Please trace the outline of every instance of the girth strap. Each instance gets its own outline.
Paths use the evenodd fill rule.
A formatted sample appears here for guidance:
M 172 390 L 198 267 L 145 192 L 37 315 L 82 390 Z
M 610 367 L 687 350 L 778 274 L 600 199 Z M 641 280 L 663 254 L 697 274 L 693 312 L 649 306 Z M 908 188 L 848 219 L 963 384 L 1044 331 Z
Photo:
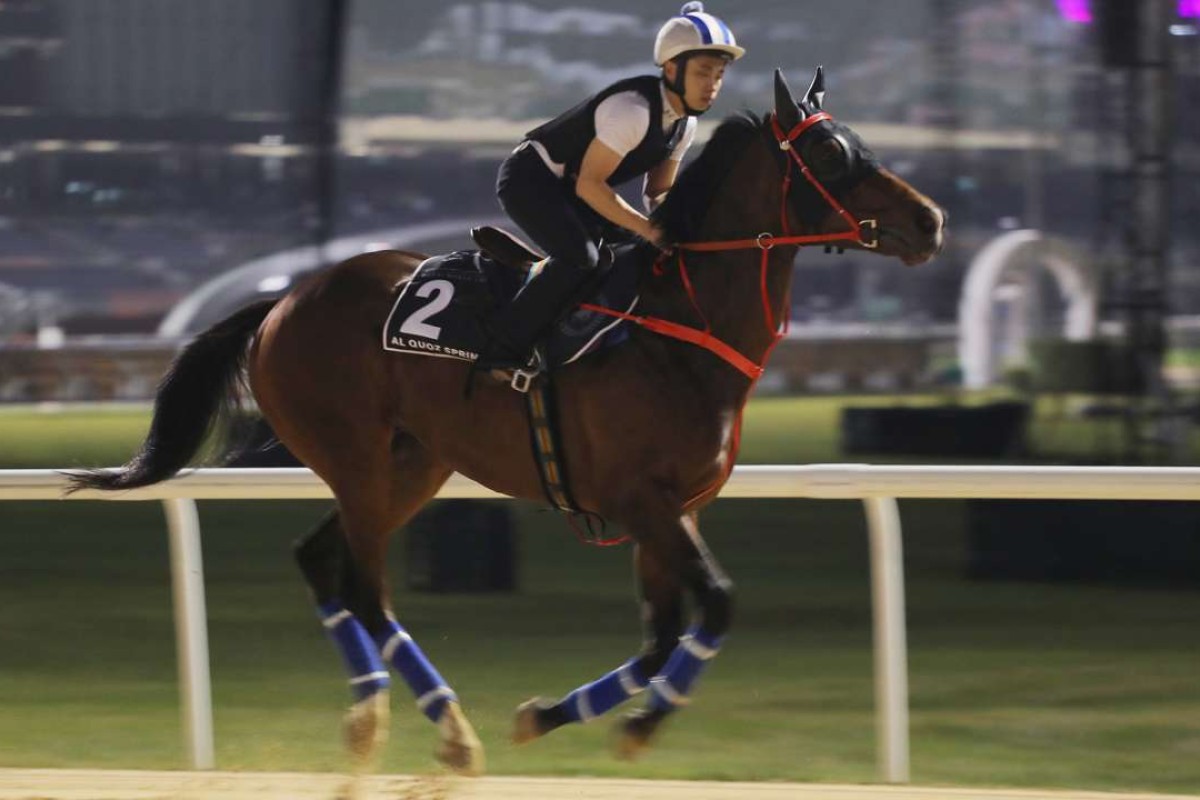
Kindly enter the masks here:
M 524 393 L 529 419 L 532 448 L 545 496 L 553 507 L 568 514 L 570 525 L 582 543 L 603 547 L 619 545 L 629 540 L 627 535 L 605 537 L 606 522 L 598 514 L 579 508 L 572 495 L 565 463 L 560 454 L 561 448 L 559 444 L 561 437 L 557 416 L 557 400 L 551 373 L 545 370 L 533 377 Z
M 563 512 L 580 512 L 571 495 L 565 465 L 559 455 L 557 443 L 558 438 L 557 409 L 553 382 L 547 372 L 543 372 L 530 382 L 529 390 L 525 393 L 533 454 L 537 463 L 544 493 L 552 506 Z

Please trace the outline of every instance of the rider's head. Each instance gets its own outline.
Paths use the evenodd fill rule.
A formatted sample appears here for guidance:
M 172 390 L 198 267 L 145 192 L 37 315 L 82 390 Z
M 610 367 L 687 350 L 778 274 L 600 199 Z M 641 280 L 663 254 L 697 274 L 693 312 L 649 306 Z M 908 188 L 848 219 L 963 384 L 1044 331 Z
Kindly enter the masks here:
M 684 110 L 690 115 L 698 116 L 710 108 L 720 89 L 726 65 L 744 56 L 745 50 L 738 46 L 731 30 L 722 20 L 704 12 L 702 2 L 687 2 L 681 10 L 681 14 L 668 20 L 659 30 L 654 47 L 655 62 L 662 68 L 664 85 L 681 99 Z

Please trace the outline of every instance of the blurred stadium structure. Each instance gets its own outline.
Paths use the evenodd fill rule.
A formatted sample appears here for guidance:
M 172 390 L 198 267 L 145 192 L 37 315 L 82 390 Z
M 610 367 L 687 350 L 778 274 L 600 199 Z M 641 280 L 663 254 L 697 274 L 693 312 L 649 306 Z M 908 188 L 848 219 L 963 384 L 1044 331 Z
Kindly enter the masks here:
M 46 343 L 88 335 L 187 335 L 180 304 L 190 300 L 197 326 L 246 298 L 284 290 L 297 275 L 356 248 L 394 243 L 431 251 L 466 245 L 465 236 L 442 225 L 446 220 L 494 220 L 499 212 L 491 191 L 498 162 L 532 125 L 621 76 L 651 69 L 649 49 L 658 24 L 679 5 L 618 0 L 589 5 L 547 0 L 329 0 L 299 4 L 286 0 L 3 0 L 0 4 L 0 336 L 8 353 Z M 1200 41 L 1195 2 L 1095 0 L 740 0 L 721 9 L 750 53 L 729 75 L 719 110 L 766 110 L 772 69 L 780 65 L 799 83 L 817 63 L 827 66 L 830 109 L 859 129 L 891 166 L 951 210 L 952 246 L 935 264 L 911 271 L 858 254 L 801 253 L 793 303 L 797 336 L 833 342 L 878 336 L 912 343 L 913 369 L 891 377 L 872 366 L 896 361 L 895 354 L 867 357 L 853 377 L 814 367 L 783 381 L 795 388 L 907 388 L 935 375 L 931 362 L 953 363 L 956 317 L 969 264 L 997 236 L 1026 227 L 1078 252 L 1098 289 L 1100 326 L 1152 348 L 1164 325 L 1185 345 L 1200 327 L 1200 232 L 1188 222 L 1200 213 Z M 1067 306 L 1050 272 L 1016 269 L 996 286 L 997 331 L 1015 330 L 1022 338 L 1061 334 Z M 2 362 L 0 399 L 30 399 Z M 1022 356 L 1022 345 L 996 336 L 998 358 Z M 1152 31 L 1132 8 L 1160 10 Z

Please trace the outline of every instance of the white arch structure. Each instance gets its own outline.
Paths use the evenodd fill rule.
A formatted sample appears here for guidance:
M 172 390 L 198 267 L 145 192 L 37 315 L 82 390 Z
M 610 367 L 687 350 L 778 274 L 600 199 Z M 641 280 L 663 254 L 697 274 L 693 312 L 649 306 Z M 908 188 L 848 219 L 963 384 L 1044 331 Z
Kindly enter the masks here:
M 252 260 L 214 277 L 197 288 L 175 305 L 162 321 L 157 332 L 160 337 L 176 338 L 195 333 L 233 310 L 251 296 L 256 286 L 272 291 L 279 291 L 289 287 L 295 274 L 318 268 L 326 257 L 334 263 L 368 251 L 387 248 L 402 249 L 416 249 L 419 244 L 461 234 L 464 247 L 469 245 L 468 231 L 474 226 L 488 224 L 495 225 L 512 224 L 499 217 L 487 218 L 444 219 L 339 238 L 328 242 L 323 253 L 314 245 L 300 246 Z
M 1068 340 L 1079 341 L 1093 338 L 1097 327 L 1098 290 L 1093 272 L 1085 266 L 1079 254 L 1060 240 L 1049 237 L 1037 230 L 1026 229 L 1008 232 L 989 242 L 972 261 L 968 269 L 959 305 L 959 358 L 966 388 L 974 389 L 985 388 L 993 382 L 997 369 L 993 347 L 994 315 L 994 294 L 1004 276 L 1014 270 L 1033 264 L 1044 267 L 1053 275 L 1067 303 L 1064 335 Z

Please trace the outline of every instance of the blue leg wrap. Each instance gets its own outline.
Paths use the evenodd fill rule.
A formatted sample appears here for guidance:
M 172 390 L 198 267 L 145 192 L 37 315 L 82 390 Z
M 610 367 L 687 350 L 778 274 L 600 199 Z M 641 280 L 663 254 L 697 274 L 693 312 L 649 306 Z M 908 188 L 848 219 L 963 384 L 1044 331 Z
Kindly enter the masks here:
M 651 695 L 648 706 L 653 710 L 671 710 L 687 703 L 689 694 L 705 663 L 716 655 L 720 647 L 721 637 L 710 634 L 694 626 L 683 636 L 659 674 L 650 680 Z
M 380 657 L 379 651 L 363 625 L 340 602 L 334 601 L 319 606 L 319 612 L 322 623 L 339 649 L 350 675 L 350 688 L 357 702 L 389 687 L 390 679 L 386 666 Z
M 636 660 L 631 660 L 596 681 L 580 687 L 571 692 L 558 703 L 558 707 L 570 722 L 586 722 L 597 716 L 604 714 L 630 697 L 642 692 L 650 682 L 642 675 L 636 664 Z
M 405 629 L 395 620 L 388 617 L 388 630 L 376 640 L 385 660 L 391 663 L 401 675 L 416 698 L 417 707 L 433 722 L 437 723 L 448 701 L 457 701 L 456 695 Z

